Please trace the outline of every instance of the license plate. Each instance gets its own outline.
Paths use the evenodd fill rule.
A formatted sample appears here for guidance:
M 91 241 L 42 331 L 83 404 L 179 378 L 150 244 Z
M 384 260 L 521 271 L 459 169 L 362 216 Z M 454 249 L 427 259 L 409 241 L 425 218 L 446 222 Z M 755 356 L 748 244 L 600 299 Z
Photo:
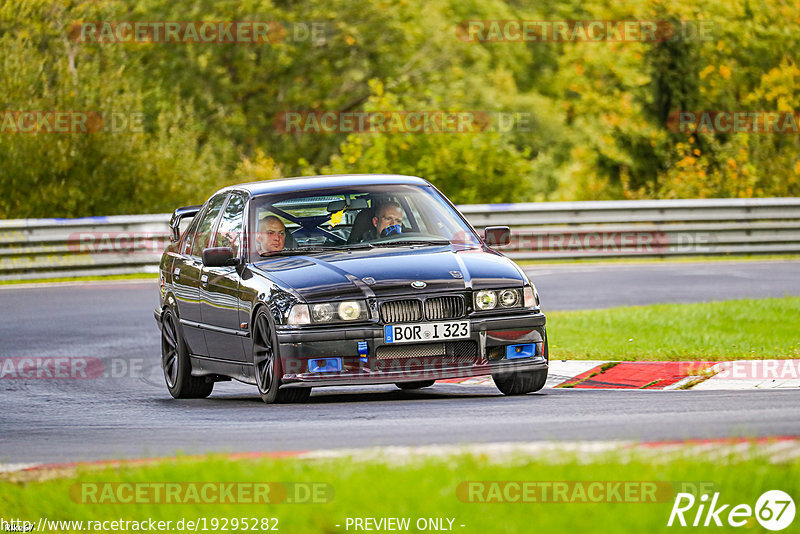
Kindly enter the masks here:
M 471 331 L 469 321 L 458 321 L 454 322 L 426 323 L 409 324 L 385 325 L 385 343 L 389 344 L 394 343 L 405 343 L 448 340 L 466 338 L 470 336 Z

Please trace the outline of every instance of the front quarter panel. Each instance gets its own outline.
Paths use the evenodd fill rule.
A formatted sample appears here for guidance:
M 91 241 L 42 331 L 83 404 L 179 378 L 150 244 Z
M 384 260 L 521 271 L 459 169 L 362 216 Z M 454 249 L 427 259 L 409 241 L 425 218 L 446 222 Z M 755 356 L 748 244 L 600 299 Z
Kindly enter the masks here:
M 252 328 L 252 322 L 259 307 L 266 307 L 269 311 L 275 325 L 281 325 L 285 324 L 289 311 L 293 305 L 302 301 L 300 297 L 289 288 L 274 280 L 261 271 L 246 266 L 241 272 L 241 279 L 239 295 L 239 316 L 241 324 L 246 326 L 249 333 L 248 337 L 244 340 L 245 362 L 252 362 L 252 344 L 251 340 Z M 252 368 L 246 365 L 244 367 L 245 374 L 249 374 Z

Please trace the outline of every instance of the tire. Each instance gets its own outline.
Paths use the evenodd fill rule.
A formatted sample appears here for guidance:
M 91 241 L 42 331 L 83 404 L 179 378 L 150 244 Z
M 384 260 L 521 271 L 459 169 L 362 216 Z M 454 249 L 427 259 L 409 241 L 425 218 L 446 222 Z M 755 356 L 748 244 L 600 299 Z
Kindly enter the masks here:
M 522 395 L 538 391 L 542 389 L 547 381 L 548 369 L 533 371 L 519 372 L 500 374 L 493 374 L 492 377 L 498 390 L 505 395 L 511 396 L 518 395 Z M 549 361 L 549 353 L 547 339 L 545 339 L 543 352 L 546 360 Z
M 191 375 L 191 369 L 189 357 L 184 340 L 178 328 L 178 323 L 176 315 L 171 309 L 167 308 L 163 314 L 161 323 L 162 337 L 162 368 L 168 389 L 172 397 L 177 399 L 204 398 L 210 395 L 214 386 L 214 382 L 207 382 L 205 377 L 195 377 Z
M 435 382 L 435 380 L 424 380 L 426 381 L 404 382 L 394 384 L 399 388 L 403 390 L 412 390 L 424 388 L 432 386 Z
M 492 375 L 496 386 L 503 394 L 509 396 L 526 394 L 541 390 L 546 382 L 547 376 L 547 369 L 544 370 L 521 372 L 499 375 Z
M 304 403 L 308 401 L 311 391 L 311 387 L 280 389 L 278 393 L 278 403 Z
M 278 344 L 270 318 L 264 310 L 260 310 L 256 315 L 252 332 L 254 373 L 259 394 L 264 402 L 268 404 L 279 403 L 301 403 L 307 401 L 310 395 L 311 388 L 300 388 L 280 389 L 280 379 L 282 375 Z

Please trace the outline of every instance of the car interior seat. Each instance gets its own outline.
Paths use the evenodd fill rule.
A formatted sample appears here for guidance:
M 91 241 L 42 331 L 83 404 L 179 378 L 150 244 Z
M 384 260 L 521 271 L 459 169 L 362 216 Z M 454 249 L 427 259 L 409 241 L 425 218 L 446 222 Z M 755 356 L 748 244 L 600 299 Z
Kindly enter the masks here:
M 352 228 L 347 240 L 347 244 L 352 244 L 360 242 L 364 235 L 374 227 L 372 220 L 374 216 L 373 213 L 373 208 L 364 208 L 356 216 L 353 223 Z
M 298 249 L 299 245 L 296 239 L 291 232 L 287 228 L 286 232 L 284 244 L 284 249 Z

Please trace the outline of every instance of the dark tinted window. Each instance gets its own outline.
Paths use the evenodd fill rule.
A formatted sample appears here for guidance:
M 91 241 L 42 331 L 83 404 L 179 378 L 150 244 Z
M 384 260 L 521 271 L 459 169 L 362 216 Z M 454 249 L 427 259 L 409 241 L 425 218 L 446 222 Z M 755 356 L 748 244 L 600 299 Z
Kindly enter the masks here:
M 238 256 L 243 228 L 244 199 L 238 195 L 232 195 L 222 214 L 218 227 L 214 243 L 214 247 L 232 247 L 235 256 Z
M 193 241 L 197 227 L 199 221 L 202 216 L 202 212 L 194 217 L 186 231 L 184 232 L 183 241 L 183 245 L 181 249 L 182 253 L 187 255 L 191 253 Z
M 198 227 L 192 248 L 192 255 L 197 256 L 201 256 L 203 249 L 208 248 L 215 221 L 221 210 L 227 195 L 223 194 L 212 198 L 209 203 L 208 207 Z

